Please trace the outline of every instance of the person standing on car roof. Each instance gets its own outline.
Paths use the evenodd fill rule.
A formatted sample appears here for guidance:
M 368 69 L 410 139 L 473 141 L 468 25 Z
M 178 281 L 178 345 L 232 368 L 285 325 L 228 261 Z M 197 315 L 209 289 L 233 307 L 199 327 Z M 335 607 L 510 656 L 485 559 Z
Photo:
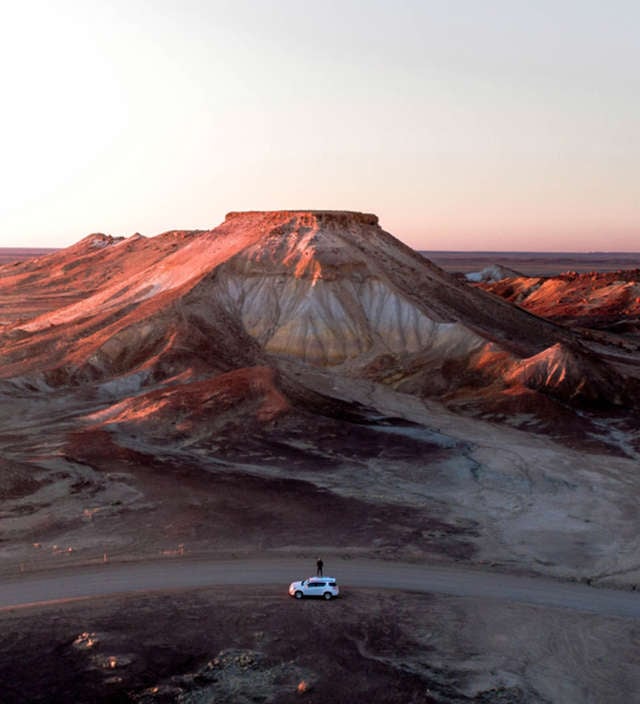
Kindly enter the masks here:
M 323 563 L 322 559 L 318 559 L 316 564 L 317 568 L 317 576 L 323 576 Z

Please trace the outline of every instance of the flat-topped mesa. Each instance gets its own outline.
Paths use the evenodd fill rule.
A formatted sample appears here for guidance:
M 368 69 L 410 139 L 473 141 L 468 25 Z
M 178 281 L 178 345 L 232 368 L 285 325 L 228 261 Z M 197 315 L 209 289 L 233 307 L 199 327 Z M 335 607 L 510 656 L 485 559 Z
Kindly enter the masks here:
M 376 266 L 367 264 L 367 256 L 363 254 L 363 247 L 378 249 L 381 244 L 377 241 L 384 235 L 376 215 L 349 211 L 307 210 L 284 210 L 276 211 L 229 212 L 224 222 L 214 233 L 234 238 L 245 237 L 248 244 L 224 268 L 227 273 L 242 277 L 270 277 L 279 281 L 284 277 L 314 285 L 321 280 L 331 280 L 350 276 L 359 279 L 372 274 Z
M 225 218 L 225 223 L 235 219 L 258 220 L 284 220 L 292 217 L 314 220 L 319 224 L 325 225 L 330 224 L 342 226 L 358 225 L 379 226 L 379 221 L 376 214 L 353 211 L 329 210 L 302 210 L 254 211 L 230 211 Z

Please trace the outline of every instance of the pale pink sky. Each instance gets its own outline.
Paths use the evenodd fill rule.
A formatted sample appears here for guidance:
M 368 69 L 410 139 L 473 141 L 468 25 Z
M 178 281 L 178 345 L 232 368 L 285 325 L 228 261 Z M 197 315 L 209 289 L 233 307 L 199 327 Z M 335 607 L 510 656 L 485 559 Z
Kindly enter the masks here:
M 4 7 L 0 19 L 0 159 L 0 246 L 67 246 L 90 232 L 153 235 L 171 228 L 208 228 L 220 223 L 228 210 L 302 208 L 363 210 L 378 213 L 382 226 L 414 247 L 429 249 L 590 251 L 640 251 L 640 41 L 640 4 L 635 1 L 543 0 L 533 3 L 516 0 L 360 0 L 327 0 L 314 4 L 291 0 L 57 0 L 24 0 Z

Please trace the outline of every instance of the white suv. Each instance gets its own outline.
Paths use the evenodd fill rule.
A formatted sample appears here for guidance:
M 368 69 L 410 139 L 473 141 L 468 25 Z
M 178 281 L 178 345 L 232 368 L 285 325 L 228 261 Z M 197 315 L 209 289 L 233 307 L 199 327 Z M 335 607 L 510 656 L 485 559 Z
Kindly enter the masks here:
M 289 587 L 289 595 L 299 599 L 308 596 L 314 596 L 321 597 L 328 600 L 339 595 L 339 589 L 335 578 L 331 577 L 321 577 L 312 577 L 299 581 L 292 582 Z

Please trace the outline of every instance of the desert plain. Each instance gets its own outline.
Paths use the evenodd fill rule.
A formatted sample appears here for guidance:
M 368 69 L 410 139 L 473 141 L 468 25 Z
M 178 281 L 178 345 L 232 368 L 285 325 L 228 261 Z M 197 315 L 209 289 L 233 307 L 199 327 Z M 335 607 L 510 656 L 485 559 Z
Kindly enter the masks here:
M 404 567 L 453 570 L 452 584 L 489 573 L 600 593 L 631 596 L 640 583 L 638 392 L 640 388 L 640 276 L 632 255 L 624 255 L 624 267 L 589 271 L 516 270 L 517 261 L 487 263 L 483 271 L 448 260 L 446 271 L 385 232 L 372 214 L 328 211 L 233 212 L 212 231 L 170 231 L 154 237 L 91 235 L 71 247 L 0 266 L 0 576 L 0 595 L 14 593 L 31 580 L 80 579 L 87 568 L 102 570 L 102 596 L 32 600 L 5 597 L 0 614 L 0 699 L 4 702 L 577 702 L 633 702 L 640 691 L 640 619 L 579 604 L 560 606 L 506 594 L 461 595 L 453 588 L 404 590 L 366 584 L 366 564 L 390 577 Z M 126 565 L 160 564 L 168 577 L 214 563 L 253 566 L 264 566 L 253 583 L 127 590 L 110 588 L 110 570 Z M 298 602 L 287 597 L 287 582 L 312 574 L 318 556 L 342 586 L 339 600 Z M 280 582 L 283 565 L 299 570 Z

